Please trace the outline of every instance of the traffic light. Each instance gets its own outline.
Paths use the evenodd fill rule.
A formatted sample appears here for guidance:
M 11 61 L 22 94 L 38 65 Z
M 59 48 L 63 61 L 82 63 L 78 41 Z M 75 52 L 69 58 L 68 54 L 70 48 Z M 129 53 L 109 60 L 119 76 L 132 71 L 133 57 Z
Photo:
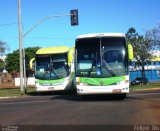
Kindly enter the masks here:
M 79 24 L 78 19 L 78 10 L 76 8 L 75 10 L 71 10 L 70 12 L 71 16 L 71 26 L 75 26 Z

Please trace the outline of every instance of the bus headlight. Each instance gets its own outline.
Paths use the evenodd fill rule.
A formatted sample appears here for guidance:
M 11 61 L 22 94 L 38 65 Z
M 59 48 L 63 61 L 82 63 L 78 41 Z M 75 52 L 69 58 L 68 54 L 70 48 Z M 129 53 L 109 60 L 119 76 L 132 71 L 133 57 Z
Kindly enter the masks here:
M 129 80 L 124 80 L 126 81 L 120 81 L 115 84 L 120 85 L 121 85 L 129 83 Z
M 120 81 L 115 84 L 120 85 L 124 84 L 124 81 Z
M 81 83 L 77 82 L 77 85 L 84 86 L 88 86 L 88 84 L 86 83 Z
M 80 83 L 80 78 L 78 76 L 76 79 L 77 84 L 79 81 Z
M 129 83 L 129 80 L 125 80 L 125 84 Z

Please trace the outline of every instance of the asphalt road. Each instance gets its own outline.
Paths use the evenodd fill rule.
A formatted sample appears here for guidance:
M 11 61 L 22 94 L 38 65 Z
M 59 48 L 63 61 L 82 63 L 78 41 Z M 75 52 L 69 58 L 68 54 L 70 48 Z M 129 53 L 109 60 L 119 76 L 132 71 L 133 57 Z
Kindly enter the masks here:
M 0 100 L 0 125 L 142 125 L 159 125 L 160 123 L 160 91 L 148 91 L 144 92 L 134 92 L 129 94 L 126 99 L 123 100 L 119 98 L 115 98 L 115 96 L 91 96 L 84 100 L 81 97 L 74 94 L 70 95 L 62 94 L 53 94 L 33 95 L 26 97 L 21 98 Z M 160 131 L 160 126 L 158 131 Z

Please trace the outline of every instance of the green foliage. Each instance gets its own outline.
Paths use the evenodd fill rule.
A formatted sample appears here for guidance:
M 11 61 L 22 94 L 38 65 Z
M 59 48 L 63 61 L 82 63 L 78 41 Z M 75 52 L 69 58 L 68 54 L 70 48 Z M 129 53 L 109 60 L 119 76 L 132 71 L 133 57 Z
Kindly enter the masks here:
M 152 50 L 157 50 L 157 48 L 160 48 L 160 23 L 158 24 L 153 28 L 149 30 L 148 29 L 145 33 L 145 36 L 148 40 L 149 42 L 152 46 Z
M 14 52 L 7 55 L 6 60 L 6 69 L 9 73 L 18 72 L 19 72 L 19 64 L 20 66 L 19 61 L 19 50 L 18 50 L 14 51 Z M 36 51 L 41 47 L 30 47 L 25 49 L 25 54 L 26 68 L 26 73 L 27 75 L 30 71 L 29 66 L 29 61 L 30 59 L 35 57 Z
M 5 64 L 1 58 L 0 60 L 0 72 L 2 72 L 5 66 Z
M 0 41 L 0 54 L 6 53 L 4 52 L 7 50 L 9 50 L 9 48 L 6 42 Z
M 10 73 L 14 71 L 17 72 L 19 72 L 19 51 L 17 50 L 12 53 L 9 53 L 6 58 L 6 70 Z
M 147 39 L 143 36 L 138 34 L 134 28 L 133 27 L 129 29 L 126 34 L 127 42 L 131 44 L 132 44 L 134 51 L 134 57 L 137 62 L 147 62 L 151 57 L 150 51 L 151 47 L 151 45 L 148 40 L 149 39 Z M 138 66 L 142 64 L 138 63 L 137 63 Z
M 4 42 L 0 40 L 0 55 L 3 55 L 7 49 L 8 51 L 9 49 L 9 48 L 6 42 Z M 2 72 L 5 66 L 5 65 L 4 61 L 0 59 L 0 72 Z
M 136 29 L 132 27 L 131 29 L 130 27 L 126 34 L 127 42 L 131 44 L 132 44 L 134 52 L 135 66 L 137 67 L 141 67 L 142 69 L 142 76 L 143 78 L 145 74 L 144 73 L 144 65 L 150 62 L 150 60 L 152 56 L 150 52 L 152 44 L 151 46 L 150 41 L 143 36 L 138 34 L 136 31 Z

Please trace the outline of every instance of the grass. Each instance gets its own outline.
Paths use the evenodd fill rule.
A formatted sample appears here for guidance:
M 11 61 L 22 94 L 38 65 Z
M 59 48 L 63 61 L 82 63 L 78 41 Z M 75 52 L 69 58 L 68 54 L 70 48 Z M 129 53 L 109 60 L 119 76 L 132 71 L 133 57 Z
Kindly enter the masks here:
M 22 94 L 20 90 L 20 88 L 0 88 L 0 97 L 11 97 L 16 96 L 20 97 L 21 96 L 25 96 L 25 94 Z M 36 91 L 35 90 L 33 87 L 29 87 L 28 89 L 27 87 L 27 93 L 31 93 Z
M 133 89 L 142 89 L 155 88 L 160 88 L 160 83 L 150 83 L 147 85 L 131 85 L 130 88 Z
M 20 89 L 21 88 L 0 88 L 0 97 L 7 97 L 18 96 L 16 97 L 26 96 L 28 94 L 36 94 L 35 88 L 33 87 L 28 87 L 27 90 L 27 94 L 23 94 L 22 96 Z M 153 88 L 160 88 L 160 82 L 158 83 L 150 83 L 147 85 L 133 85 L 129 87 L 132 89 L 136 89 L 136 90 L 140 89 Z

